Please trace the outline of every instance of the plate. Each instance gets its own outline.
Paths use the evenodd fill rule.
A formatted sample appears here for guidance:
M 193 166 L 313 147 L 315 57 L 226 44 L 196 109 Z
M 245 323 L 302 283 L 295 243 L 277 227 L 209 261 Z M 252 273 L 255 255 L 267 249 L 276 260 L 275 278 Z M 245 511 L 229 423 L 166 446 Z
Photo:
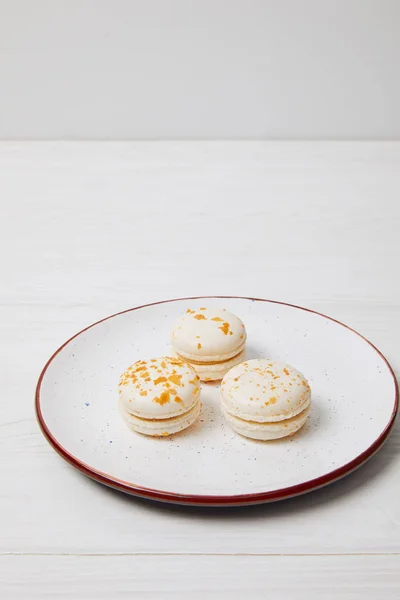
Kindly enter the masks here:
M 398 388 L 392 369 L 382 354 L 365 338 L 340 322 L 308 309 L 275 301 L 237 297 L 198 297 L 164 301 L 131 309 L 106 318 L 84 329 L 61 346 L 50 359 L 41 373 L 36 390 L 36 408 L 38 420 L 44 434 L 56 451 L 79 471 L 101 483 L 132 494 L 157 500 L 186 504 L 215 505 L 250 504 L 282 499 L 310 491 L 339 479 L 361 465 L 381 447 L 392 428 L 398 407 Z M 235 434 L 224 420 L 219 408 L 219 384 L 203 384 L 201 397 L 203 406 L 199 420 L 186 431 L 168 438 L 154 439 L 130 431 L 122 420 L 117 409 L 117 386 L 120 374 L 137 359 L 168 355 L 171 324 L 186 308 L 220 306 L 238 315 L 245 323 L 248 335 L 247 358 L 267 357 L 289 363 L 304 373 L 311 385 L 313 405 L 307 425 L 291 438 L 270 442 L 253 441 Z

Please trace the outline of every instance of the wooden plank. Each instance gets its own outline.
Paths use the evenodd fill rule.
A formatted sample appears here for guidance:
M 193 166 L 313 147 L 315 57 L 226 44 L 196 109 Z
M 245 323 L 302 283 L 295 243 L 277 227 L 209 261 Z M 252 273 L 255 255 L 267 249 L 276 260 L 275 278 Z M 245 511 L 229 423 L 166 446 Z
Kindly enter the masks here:
M 334 556 L 273 557 L 225 556 L 90 556 L 1 556 L 0 561 L 0 591 L 7 600 L 30 600 L 60 597 L 73 600 L 88 599 L 98 600 L 127 599 L 201 599 L 230 600 L 248 597 L 254 600 L 264 600 L 269 597 L 279 600 L 294 598 L 298 600 L 375 600 L 380 597 L 389 600 L 398 600 L 400 589 L 400 556 L 366 556 L 356 557 Z
M 12 328 L 4 339 L 5 357 L 8 362 L 5 391 L 7 396 L 17 401 L 0 405 L 0 439 L 2 492 L 0 496 L 0 551 L 33 552 L 199 552 L 203 553 L 256 552 L 266 553 L 383 552 L 399 551 L 400 529 L 399 483 L 397 475 L 400 465 L 400 429 L 398 423 L 391 437 L 380 453 L 361 469 L 342 481 L 310 495 L 273 505 L 238 509 L 196 509 L 166 506 L 138 500 L 106 489 L 78 474 L 55 454 L 41 435 L 33 415 L 33 391 L 40 368 L 54 348 L 58 309 L 36 307 L 34 325 L 25 318 L 23 334 Z M 374 323 L 374 335 L 382 341 L 384 349 L 396 356 L 397 333 L 388 326 L 394 314 L 388 317 L 386 311 L 369 311 L 364 307 L 359 321 L 354 315 L 353 325 Z M 72 330 L 70 315 L 57 323 L 56 331 L 67 337 Z M 24 346 L 24 368 L 21 373 L 20 351 L 22 339 L 26 339 Z M 83 318 L 77 309 L 77 321 L 89 319 L 89 309 Z M 330 306 L 328 312 L 336 316 L 336 307 Z
M 343 481 L 308 496 L 273 505 L 235 510 L 202 510 L 158 505 L 129 498 L 98 486 L 73 471 L 48 446 L 35 423 L 32 398 L 38 374 L 50 354 L 71 335 L 95 320 L 131 306 L 170 297 L 214 293 L 268 297 L 303 304 L 349 323 L 378 345 L 400 373 L 398 342 L 400 327 L 400 286 L 397 274 L 400 214 L 400 144 L 290 144 L 286 143 L 122 144 L 0 144 L 0 249 L 3 258 L 0 297 L 0 347 L 2 395 L 0 406 L 0 552 L 119 553 L 123 552 L 202 553 L 383 553 L 400 551 L 399 423 L 385 447 L 369 464 Z

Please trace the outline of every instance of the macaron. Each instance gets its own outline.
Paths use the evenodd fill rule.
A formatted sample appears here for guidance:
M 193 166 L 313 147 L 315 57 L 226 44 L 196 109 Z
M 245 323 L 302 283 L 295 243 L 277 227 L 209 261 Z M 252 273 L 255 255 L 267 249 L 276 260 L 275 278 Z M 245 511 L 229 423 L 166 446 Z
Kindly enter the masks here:
M 302 374 L 290 365 L 266 359 L 255 359 L 244 362 L 230 370 L 221 382 L 221 406 L 223 414 L 230 425 L 236 432 L 246 437 L 261 440 L 271 440 L 291 436 L 305 424 L 311 408 L 311 390 L 308 382 Z
M 199 379 L 192 367 L 180 359 L 168 357 L 161 357 L 148 360 L 139 360 L 128 368 L 121 376 L 118 387 L 119 397 L 119 409 L 123 419 L 131 430 L 147 435 L 161 437 L 171 435 L 189 427 L 198 418 L 201 408 Z
M 242 321 L 235 315 L 223 309 L 201 307 L 197 309 L 189 309 L 176 322 L 173 327 L 171 337 L 171 343 L 175 355 L 193 367 L 202 381 L 220 380 L 230 369 L 244 360 L 244 352 L 246 340 L 246 330 Z

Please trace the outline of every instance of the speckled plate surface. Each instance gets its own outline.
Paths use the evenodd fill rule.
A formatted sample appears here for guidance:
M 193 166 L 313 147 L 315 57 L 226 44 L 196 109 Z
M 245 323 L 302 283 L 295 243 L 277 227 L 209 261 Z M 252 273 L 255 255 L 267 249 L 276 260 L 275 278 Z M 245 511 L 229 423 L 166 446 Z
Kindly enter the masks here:
M 50 358 L 39 379 L 36 395 L 36 410 L 43 433 L 60 455 L 83 473 L 102 483 L 133 494 L 169 502 L 209 505 L 249 504 L 281 499 L 309 491 L 334 481 L 358 467 L 379 449 L 389 434 L 398 408 L 397 384 L 390 366 L 380 352 L 364 338 L 341 323 L 309 310 L 282 303 L 244 298 L 203 297 L 199 299 L 179 299 L 135 308 L 107 318 L 87 328 L 69 340 Z M 248 334 L 247 358 L 268 357 L 290 363 L 304 373 L 311 385 L 313 404 L 308 424 L 292 438 L 271 442 L 257 442 L 243 438 L 234 433 L 224 421 L 219 408 L 219 385 L 204 384 L 202 390 L 203 410 L 197 423 L 185 432 L 169 438 L 153 439 L 130 432 L 117 411 L 117 386 L 120 373 L 139 358 L 168 354 L 170 329 L 174 319 L 188 308 L 201 306 L 223 306 L 244 320 Z

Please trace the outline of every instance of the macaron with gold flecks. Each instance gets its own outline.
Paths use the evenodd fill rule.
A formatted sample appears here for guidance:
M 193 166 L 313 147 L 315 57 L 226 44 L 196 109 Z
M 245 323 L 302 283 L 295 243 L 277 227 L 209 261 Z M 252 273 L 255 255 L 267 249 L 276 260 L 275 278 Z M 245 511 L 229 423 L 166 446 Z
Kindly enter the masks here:
M 201 407 L 199 378 L 191 366 L 179 359 L 168 357 L 163 357 L 137 361 L 121 375 L 118 388 L 119 396 L 119 408 L 122 416 L 130 429 L 149 436 L 167 436 L 178 432 L 190 426 L 198 418 Z
M 219 380 L 233 367 L 244 360 L 244 352 L 246 340 L 246 330 L 242 321 L 235 315 L 223 309 L 201 307 L 197 309 L 190 308 L 177 320 L 172 329 L 171 342 L 175 355 L 193 367 L 202 381 Z
M 238 433 L 246 437 L 261 440 L 269 440 L 281 438 L 292 435 L 305 424 L 311 407 L 311 390 L 308 382 L 302 374 L 294 368 L 287 364 L 266 359 L 257 359 L 244 362 L 230 370 L 221 383 L 221 405 L 223 414 L 233 429 Z

